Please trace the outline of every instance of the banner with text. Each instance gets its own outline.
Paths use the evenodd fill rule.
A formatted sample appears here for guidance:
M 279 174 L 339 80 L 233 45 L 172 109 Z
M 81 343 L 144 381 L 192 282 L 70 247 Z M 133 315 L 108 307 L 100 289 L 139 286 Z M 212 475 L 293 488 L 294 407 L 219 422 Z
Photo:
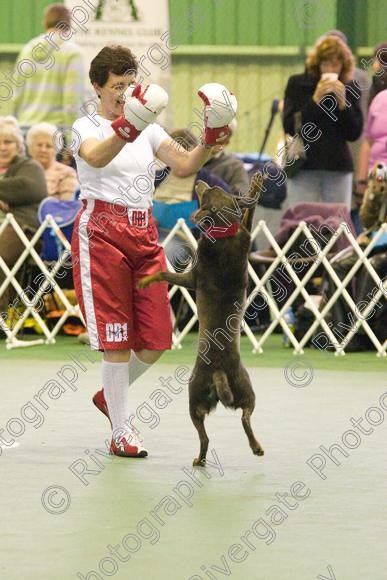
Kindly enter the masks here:
M 65 3 L 72 13 L 72 24 L 76 33 L 72 40 L 80 46 L 84 53 L 86 67 L 88 71 L 91 60 L 105 46 L 111 44 L 121 44 L 131 49 L 139 61 L 138 81 L 146 84 L 150 82 L 160 84 L 170 94 L 170 66 L 171 62 L 169 44 L 163 41 L 162 37 L 169 36 L 169 25 L 168 0 L 148 0 L 144 1 L 136 0 L 65 0 Z M 87 76 L 85 80 L 88 99 L 96 99 Z M 171 124 L 170 111 L 172 107 L 168 107 L 167 114 L 159 120 L 163 123 Z

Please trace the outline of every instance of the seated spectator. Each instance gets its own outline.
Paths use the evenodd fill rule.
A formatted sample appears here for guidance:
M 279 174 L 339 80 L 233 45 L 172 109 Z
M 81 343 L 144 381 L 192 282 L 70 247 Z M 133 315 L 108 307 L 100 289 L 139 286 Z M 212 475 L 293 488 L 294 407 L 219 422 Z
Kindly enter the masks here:
M 305 151 L 306 158 L 301 168 L 287 183 L 287 193 L 290 206 L 304 202 L 343 202 L 350 210 L 352 194 L 353 162 L 347 141 L 354 141 L 360 137 L 363 124 L 362 114 L 353 82 L 354 58 L 348 46 L 339 37 L 327 36 L 317 41 L 306 62 L 306 69 L 304 73 L 291 76 L 286 87 L 283 122 L 285 132 L 292 137 L 301 133 L 302 127 L 313 123 L 316 127 Z M 318 104 L 328 96 L 331 109 L 329 113 Z
M 221 179 L 230 186 L 231 193 L 238 196 L 242 188 L 249 183 L 249 178 L 242 161 L 235 156 L 223 150 L 218 153 L 216 153 L 208 160 L 204 166 L 205 169 Z M 229 126 L 231 130 L 230 136 L 228 138 L 223 144 L 224 146 L 229 145 L 231 139 L 237 128 L 237 121 L 234 119 Z
M 26 140 L 29 153 L 33 159 L 39 163 L 43 167 L 47 184 L 48 195 L 54 196 L 58 199 L 63 200 L 73 199 L 75 191 L 79 186 L 76 171 L 71 167 L 56 161 L 56 150 L 54 144 L 54 137 L 58 130 L 57 126 L 47 123 L 40 123 L 30 128 L 27 133 Z
M 160 218 L 166 208 L 159 204 L 173 205 L 177 216 L 184 218 L 187 223 L 188 227 L 194 227 L 190 223 L 190 216 L 199 205 L 199 203 L 193 208 L 191 204 L 183 203 L 197 200 L 195 189 L 196 181 L 201 180 L 205 181 L 211 186 L 219 186 L 229 192 L 230 188 L 223 180 L 215 176 L 204 168 L 198 172 L 183 178 L 175 175 L 173 171 L 169 171 L 167 176 L 162 181 L 158 180 L 156 175 L 156 188 L 154 196 L 153 216 L 158 224 L 159 240 L 162 241 L 166 238 L 173 224 L 164 225 Z M 179 240 L 176 236 L 170 241 L 165 249 L 169 261 L 174 265 L 175 269 L 182 271 L 188 264 L 191 254 L 189 245 L 181 235 Z M 171 132 L 171 137 L 177 141 L 185 150 L 192 150 L 196 145 L 195 136 L 186 129 L 179 129 Z M 181 204 L 181 211 L 179 211 L 179 207 L 175 204 Z M 169 215 L 167 211 L 165 215 Z
M 39 203 L 47 194 L 47 187 L 43 169 L 39 163 L 25 156 L 25 149 L 22 131 L 14 117 L 0 117 L 0 210 L 5 213 L 9 212 L 13 214 L 19 224 L 24 230 L 28 229 L 33 231 L 38 227 L 37 214 Z M 11 269 L 21 254 L 25 247 L 12 226 L 8 224 L 0 236 L 0 256 Z M 6 316 L 1 314 L 6 311 L 10 300 L 10 293 L 6 291 L 0 298 L 0 314 L 5 320 Z M 0 287 L 5 278 L 4 273 L 0 269 Z
M 387 189 L 387 167 L 377 163 L 371 173 L 360 211 L 360 217 L 366 230 L 356 240 L 364 250 L 370 242 L 382 223 L 387 222 L 387 205 L 386 201 Z M 353 284 L 349 284 L 347 288 L 357 306 L 357 312 L 369 325 L 382 344 L 387 338 L 387 303 L 383 293 L 378 302 L 374 300 L 373 308 L 371 308 L 368 317 L 362 314 L 376 292 L 380 288 L 363 265 L 358 271 Z M 325 320 L 333 323 L 331 328 L 340 343 L 352 325 L 351 318 L 356 318 L 345 299 L 340 296 L 333 304 Z M 368 260 L 382 280 L 387 277 L 387 239 L 383 234 L 368 256 Z M 357 254 L 352 248 L 341 252 L 330 261 L 340 280 L 343 280 L 359 258 Z M 345 350 L 351 351 L 366 350 L 370 347 L 370 341 L 361 325 Z M 323 285 L 323 298 L 320 306 L 321 310 L 338 287 L 330 277 L 327 278 Z

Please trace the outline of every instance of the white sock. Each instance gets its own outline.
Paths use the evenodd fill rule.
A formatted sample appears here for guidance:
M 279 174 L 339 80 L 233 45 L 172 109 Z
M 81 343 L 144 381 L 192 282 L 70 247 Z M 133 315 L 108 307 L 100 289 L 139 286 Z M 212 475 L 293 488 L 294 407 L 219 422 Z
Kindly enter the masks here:
M 148 370 L 152 365 L 144 362 L 140 360 L 133 350 L 131 354 L 128 367 L 129 371 L 129 382 L 131 386 L 144 372 Z
M 102 374 L 104 393 L 110 416 L 112 423 L 113 432 L 122 427 L 129 416 L 128 403 L 129 375 L 128 362 L 118 363 L 113 363 L 103 360 L 102 363 Z

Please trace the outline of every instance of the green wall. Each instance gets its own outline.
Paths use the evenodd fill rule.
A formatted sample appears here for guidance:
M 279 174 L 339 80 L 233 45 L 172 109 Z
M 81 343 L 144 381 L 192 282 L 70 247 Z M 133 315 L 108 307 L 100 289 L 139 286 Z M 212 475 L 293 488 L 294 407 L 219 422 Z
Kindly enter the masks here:
M 0 51 L 1 49 L 1 44 L 22 44 L 42 32 L 42 22 L 44 9 L 48 4 L 53 3 L 51 0 L 0 0 Z
M 324 31 L 337 26 L 343 28 L 350 39 L 352 46 L 373 46 L 386 39 L 387 35 L 386 22 L 387 0 L 305 0 L 169 0 L 173 39 L 177 39 L 179 31 L 172 23 L 182 23 L 190 12 L 203 21 L 186 39 L 184 44 L 191 45 L 264 46 L 307 46 L 313 44 L 315 38 Z M 52 1 L 48 0 L 0 0 L 0 47 L 9 44 L 21 44 L 41 32 L 42 11 Z M 305 1 L 310 1 L 312 8 L 305 17 L 301 9 Z M 135 0 L 140 7 L 144 0 Z M 96 5 L 98 0 L 91 0 Z
M 312 43 L 315 37 L 315 30 L 300 25 L 294 16 L 300 0 L 169 0 L 172 26 L 174 19 L 179 20 L 187 14 L 190 9 L 196 13 L 205 15 L 204 24 L 198 27 L 187 40 L 187 44 L 222 45 L 260 45 L 267 46 L 290 45 L 307 45 Z M 317 17 L 317 21 L 325 21 L 322 25 L 325 29 L 333 27 L 336 20 L 336 0 L 324 0 L 324 8 Z M 178 30 L 174 30 L 173 38 L 178 37 Z

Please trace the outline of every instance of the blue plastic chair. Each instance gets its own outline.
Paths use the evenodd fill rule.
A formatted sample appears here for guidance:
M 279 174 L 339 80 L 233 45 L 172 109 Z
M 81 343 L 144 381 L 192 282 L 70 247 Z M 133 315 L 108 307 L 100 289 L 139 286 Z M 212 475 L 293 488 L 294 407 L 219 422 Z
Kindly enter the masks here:
M 67 240 L 71 241 L 74 224 L 77 214 L 82 207 L 82 203 L 79 199 L 65 200 L 59 200 L 53 197 L 46 197 L 40 204 L 38 210 L 38 219 L 40 224 L 44 222 L 45 218 L 50 214 L 58 225 L 63 233 Z M 42 235 L 43 247 L 41 258 L 46 261 L 57 261 L 64 248 L 63 245 L 55 234 L 52 228 L 46 228 Z

